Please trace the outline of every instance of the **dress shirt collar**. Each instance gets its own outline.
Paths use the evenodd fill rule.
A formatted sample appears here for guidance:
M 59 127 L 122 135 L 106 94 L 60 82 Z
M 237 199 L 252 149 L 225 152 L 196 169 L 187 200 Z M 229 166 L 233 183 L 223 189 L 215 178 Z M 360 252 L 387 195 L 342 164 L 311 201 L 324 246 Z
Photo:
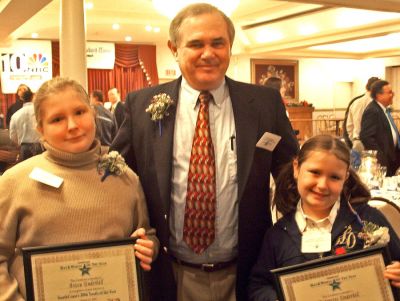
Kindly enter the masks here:
M 376 100 L 375 100 L 377 104 L 381 107 L 381 108 L 386 114 L 386 111 L 388 107 L 386 107 L 378 101 Z
M 322 228 L 327 229 L 330 233 L 335 220 L 337 216 L 338 211 L 340 207 L 340 199 L 338 199 L 334 204 L 328 216 L 324 218 L 319 220 L 315 220 L 305 214 L 302 208 L 301 201 L 300 199 L 298 203 L 295 215 L 295 219 L 301 233 L 302 233 L 306 230 L 307 226 L 314 225 L 314 227 L 318 228 Z
M 113 103 L 111 107 L 113 111 L 114 109 L 115 111 L 116 107 L 120 101 L 121 100 L 117 100 L 114 104 Z
M 32 106 L 34 104 L 31 102 L 27 102 L 23 104 L 23 108 L 24 107 Z
M 195 108 L 197 104 L 198 96 L 200 95 L 201 91 L 193 89 L 184 78 L 182 78 L 181 87 L 181 91 L 185 97 L 182 99 L 185 99 L 191 103 L 193 108 Z M 224 79 L 220 86 L 215 89 L 209 91 L 213 96 L 214 102 L 217 107 L 220 107 L 226 97 L 225 96 L 226 91 L 227 93 L 227 88 L 226 84 L 225 79 Z

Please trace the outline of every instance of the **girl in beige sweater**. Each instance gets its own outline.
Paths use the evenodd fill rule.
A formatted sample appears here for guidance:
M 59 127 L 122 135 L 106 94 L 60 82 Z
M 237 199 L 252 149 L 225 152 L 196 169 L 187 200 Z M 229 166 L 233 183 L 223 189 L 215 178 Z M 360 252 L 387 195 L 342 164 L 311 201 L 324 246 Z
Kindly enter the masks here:
M 134 236 L 138 238 L 134 247 L 136 256 L 144 270 L 148 270 L 158 251 L 159 244 L 155 234 L 155 230 L 150 228 L 144 195 L 137 175 L 121 161 L 117 170 L 107 170 L 106 155 L 95 135 L 95 120 L 86 91 L 76 81 L 60 78 L 55 78 L 41 85 L 34 99 L 35 113 L 38 125 L 46 151 L 42 154 L 20 163 L 5 172 L 0 178 L 0 301 L 25 300 L 26 293 L 21 248 L 27 247 L 99 240 L 119 239 Z M 53 183 L 44 183 L 52 177 L 30 176 L 35 167 L 58 177 L 62 182 L 59 187 Z

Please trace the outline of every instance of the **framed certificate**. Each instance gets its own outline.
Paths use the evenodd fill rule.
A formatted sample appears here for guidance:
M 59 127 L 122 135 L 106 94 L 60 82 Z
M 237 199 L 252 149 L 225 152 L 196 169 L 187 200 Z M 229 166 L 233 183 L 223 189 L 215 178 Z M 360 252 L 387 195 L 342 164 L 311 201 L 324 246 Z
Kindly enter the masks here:
M 135 256 L 133 246 L 136 239 L 129 238 L 111 241 L 99 241 L 42 247 L 22 248 L 24 265 L 27 296 L 27 301 L 54 301 L 58 300 L 79 301 L 138 301 L 143 299 L 142 275 L 139 263 Z
M 301 264 L 270 270 L 274 275 L 279 301 L 339 301 L 344 300 L 349 301 L 353 300 L 374 301 L 399 301 L 397 293 L 391 286 L 388 280 L 383 277 L 385 266 L 390 263 L 389 254 L 386 247 L 372 247 L 343 255 L 331 256 Z

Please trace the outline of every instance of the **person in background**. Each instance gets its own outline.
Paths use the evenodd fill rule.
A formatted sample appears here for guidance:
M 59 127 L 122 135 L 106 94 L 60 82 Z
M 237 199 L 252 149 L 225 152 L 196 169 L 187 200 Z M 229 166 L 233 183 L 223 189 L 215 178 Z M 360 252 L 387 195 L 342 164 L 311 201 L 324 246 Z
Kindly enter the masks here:
M 118 129 L 119 128 L 120 128 L 124 119 L 124 103 L 121 102 L 120 95 L 119 91 L 115 88 L 111 88 L 108 92 L 108 99 L 111 104 L 111 112 L 114 114 Z
M 102 91 L 98 90 L 94 90 L 90 96 L 90 102 L 95 111 L 96 115 L 96 136 L 100 141 L 102 145 L 110 146 L 116 134 L 117 130 L 117 126 L 115 118 L 113 114 L 103 106 L 104 97 Z
M 360 139 L 361 123 L 362 116 L 365 109 L 372 100 L 370 94 L 372 84 L 380 79 L 377 77 L 372 77 L 368 79 L 366 86 L 366 91 L 365 93 L 354 98 L 350 101 L 348 106 L 346 110 L 343 125 L 343 135 L 346 143 L 350 149 L 354 149 L 360 153 L 364 148 Z
M 213 5 L 197 3 L 182 9 L 171 22 L 168 45 L 180 68 L 183 76 L 174 81 L 128 94 L 125 105 L 126 118 L 111 147 L 122 152 L 141 179 L 148 204 L 151 223 L 156 229 L 163 247 L 159 257 L 153 266 L 153 300 L 179 300 L 214 301 L 246 300 L 246 288 L 251 267 L 254 263 L 261 245 L 263 234 L 272 224 L 269 201 L 269 179 L 271 171 L 275 177 L 283 163 L 289 162 L 298 150 L 298 144 L 282 103 L 279 92 L 265 87 L 234 81 L 224 75 L 229 65 L 235 30 L 231 20 Z M 208 205 L 200 207 L 197 201 Z M 275 140 L 274 135 L 280 136 L 280 140 Z
M 0 129 L 4 129 L 4 114 L 2 113 L 0 113 Z
M 387 176 L 393 176 L 400 165 L 400 141 L 399 132 L 391 114 L 389 107 L 393 102 L 394 93 L 389 82 L 382 80 L 380 80 L 373 83 L 371 87 L 371 97 L 373 100 L 366 108 L 362 116 L 361 125 L 360 138 L 366 150 L 377 150 L 377 159 L 380 164 L 387 167 Z
M 18 87 L 16 94 L 16 99 L 15 103 L 10 106 L 7 111 L 6 116 L 6 127 L 9 128 L 10 123 L 12 115 L 17 111 L 22 108 L 23 104 L 23 102 L 21 98 L 23 93 L 27 90 L 28 90 L 28 86 L 24 84 L 20 84 Z
M 126 165 L 121 156 L 115 153 L 106 154 L 105 150 L 95 138 L 95 122 L 94 113 L 89 103 L 89 98 L 83 87 L 74 80 L 56 77 L 42 85 L 35 95 L 34 104 L 38 130 L 42 136 L 45 152 L 24 161 L 7 170 L 0 178 L 0 300 L 15 301 L 25 300 L 26 296 L 22 255 L 21 248 L 79 242 L 137 237 L 134 247 L 136 257 L 140 260 L 140 266 L 145 270 L 151 270 L 151 263 L 157 254 L 159 245 L 154 229 L 150 228 L 146 204 L 142 188 L 137 175 Z M 49 183 L 40 173 L 31 173 L 35 169 L 59 177 L 62 181 L 60 186 Z
M 285 94 L 285 89 L 282 85 L 282 79 L 277 77 L 268 77 L 264 82 L 264 86 L 269 87 L 275 89 L 279 91 L 281 95 L 283 103 L 286 105 L 286 102 L 284 98 Z
M 369 191 L 350 167 L 350 153 L 345 144 L 338 139 L 329 135 L 318 135 L 312 137 L 303 144 L 297 157 L 283 169 L 277 180 L 274 201 L 278 210 L 284 215 L 265 235 L 263 245 L 256 264 L 252 269 L 248 291 L 250 301 L 273 301 L 278 300 L 271 270 L 277 268 L 303 263 L 307 261 L 327 256 L 346 253 L 370 246 L 368 239 L 368 227 L 376 226 L 381 228 L 383 235 L 379 238 L 378 243 L 388 244 L 392 259 L 396 261 L 387 266 L 386 270 L 383 276 L 389 279 L 394 287 L 400 288 L 400 241 L 390 224 L 378 209 L 370 207 L 367 203 L 370 197 Z
M 23 102 L 23 107 L 14 114 L 11 118 L 10 126 L 9 131 L 10 138 L 15 144 L 19 146 L 20 150 L 20 154 L 18 160 L 19 162 L 27 159 L 43 152 L 42 146 L 40 142 L 40 136 L 36 128 L 37 126 L 34 111 L 34 107 L 32 102 L 33 94 L 32 92 L 29 88 L 23 93 L 21 98 Z
M 286 100 L 284 99 L 285 91 L 286 91 L 284 87 L 282 85 L 282 79 L 277 77 L 268 77 L 264 82 L 264 86 L 269 87 L 276 90 L 280 92 L 283 104 L 286 106 Z M 289 114 L 287 110 L 286 109 L 286 114 L 289 119 Z M 295 130 L 295 134 L 298 134 L 299 130 Z

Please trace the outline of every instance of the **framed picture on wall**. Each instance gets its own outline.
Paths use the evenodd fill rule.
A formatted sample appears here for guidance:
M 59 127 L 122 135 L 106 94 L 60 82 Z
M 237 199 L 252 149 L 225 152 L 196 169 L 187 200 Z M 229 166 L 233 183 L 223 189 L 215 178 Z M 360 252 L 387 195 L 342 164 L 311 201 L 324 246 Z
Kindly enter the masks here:
M 282 84 L 284 96 L 284 99 L 288 101 L 298 101 L 298 61 L 294 60 L 280 60 L 258 59 L 251 59 L 251 79 L 252 83 L 257 84 L 263 85 L 269 77 L 277 77 L 282 80 Z

